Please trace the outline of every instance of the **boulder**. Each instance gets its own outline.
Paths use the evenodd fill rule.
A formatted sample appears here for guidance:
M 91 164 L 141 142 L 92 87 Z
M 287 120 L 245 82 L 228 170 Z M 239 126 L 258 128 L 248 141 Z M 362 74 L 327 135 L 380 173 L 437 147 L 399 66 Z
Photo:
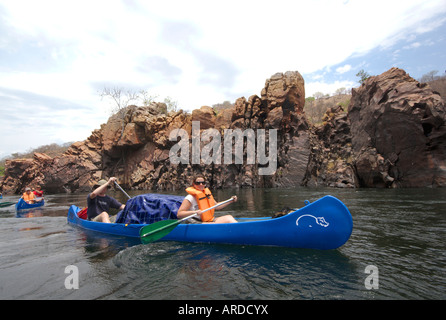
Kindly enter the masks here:
M 285 73 L 277 73 L 267 80 L 264 87 L 261 92 L 262 100 L 267 101 L 267 108 L 270 110 L 281 106 L 286 113 L 293 111 L 302 114 L 305 102 L 305 95 L 304 80 L 298 71 L 289 71 Z
M 366 187 L 426 187 L 445 186 L 446 176 L 446 112 L 444 102 L 438 93 L 434 92 L 428 85 L 422 84 L 412 78 L 403 70 L 397 68 L 393 68 L 378 76 L 370 77 L 358 88 L 352 90 L 352 98 L 349 106 L 348 115 L 351 124 L 352 146 L 357 173 L 360 185 Z

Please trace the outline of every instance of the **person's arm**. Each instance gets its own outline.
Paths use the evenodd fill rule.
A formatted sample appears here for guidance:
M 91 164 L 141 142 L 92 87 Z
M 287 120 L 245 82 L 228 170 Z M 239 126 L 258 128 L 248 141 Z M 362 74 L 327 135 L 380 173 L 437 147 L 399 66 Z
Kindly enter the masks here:
M 105 192 L 107 187 L 108 188 L 109 185 L 113 184 L 113 182 L 117 180 L 115 177 L 111 177 L 104 185 L 100 186 L 94 190 L 94 191 L 90 193 L 90 198 L 92 199 Z
M 179 219 L 181 219 L 194 214 L 197 213 L 197 214 L 200 213 L 200 210 L 196 210 L 190 211 L 191 206 L 191 202 L 189 200 L 185 199 L 184 199 L 179 209 L 178 208 L 177 217 Z
M 108 197 L 110 198 L 110 207 L 115 209 L 122 210 L 125 208 L 125 204 L 123 204 L 116 199 L 112 197 Z
M 215 208 L 215 210 L 220 210 L 224 208 L 232 203 L 237 201 L 237 196 L 232 196 L 231 199 L 232 197 L 233 201 L 229 202 Z

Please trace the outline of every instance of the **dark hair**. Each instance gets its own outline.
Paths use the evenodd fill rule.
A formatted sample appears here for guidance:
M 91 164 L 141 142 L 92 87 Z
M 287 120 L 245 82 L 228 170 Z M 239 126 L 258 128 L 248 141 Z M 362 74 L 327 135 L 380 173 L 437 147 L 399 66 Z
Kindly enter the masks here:
M 198 175 L 194 176 L 194 177 L 192 181 L 192 184 L 196 184 L 196 180 L 200 178 L 201 178 L 205 181 L 206 181 L 205 177 L 202 175 Z

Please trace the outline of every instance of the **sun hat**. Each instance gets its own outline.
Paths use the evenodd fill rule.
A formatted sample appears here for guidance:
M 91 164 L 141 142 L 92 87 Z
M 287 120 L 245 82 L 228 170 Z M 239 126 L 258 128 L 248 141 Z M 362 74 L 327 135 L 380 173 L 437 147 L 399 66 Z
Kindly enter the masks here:
M 107 183 L 108 181 L 104 179 L 99 180 L 93 187 L 93 190 Z
M 106 184 L 108 181 L 104 179 L 101 179 L 101 180 L 97 182 L 97 185 L 101 186 L 102 185 Z

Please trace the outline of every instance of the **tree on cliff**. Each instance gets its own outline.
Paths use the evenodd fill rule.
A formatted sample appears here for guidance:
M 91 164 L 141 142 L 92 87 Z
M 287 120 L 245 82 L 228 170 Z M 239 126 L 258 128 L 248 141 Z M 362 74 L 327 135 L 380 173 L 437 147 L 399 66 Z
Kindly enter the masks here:
M 118 113 L 126 107 L 133 101 L 137 102 L 140 98 L 140 95 L 134 91 L 128 90 L 126 91 L 122 88 L 115 87 L 111 88 L 105 87 L 100 94 L 101 98 L 107 98 L 113 101 L 114 108 L 112 109 L 112 113 Z
M 155 100 L 160 96 L 156 95 L 150 95 L 148 91 L 144 90 L 137 92 L 127 89 L 117 87 L 111 88 L 106 87 L 98 94 L 103 98 L 107 98 L 111 100 L 113 105 L 112 114 L 118 113 L 122 110 L 128 106 L 132 104 L 136 104 L 140 103 L 144 106 L 148 106 L 155 102 Z M 166 114 L 170 111 L 177 111 L 177 102 L 168 96 L 164 100 L 163 102 L 166 106 L 165 110 L 158 110 Z
M 360 84 L 363 84 L 367 79 L 371 77 L 371 75 L 366 72 L 362 69 L 355 75 L 360 78 L 358 81 Z
M 425 74 L 421 77 L 420 82 L 428 82 L 433 81 L 439 78 L 438 76 L 434 76 L 438 73 L 438 70 L 433 70 Z

